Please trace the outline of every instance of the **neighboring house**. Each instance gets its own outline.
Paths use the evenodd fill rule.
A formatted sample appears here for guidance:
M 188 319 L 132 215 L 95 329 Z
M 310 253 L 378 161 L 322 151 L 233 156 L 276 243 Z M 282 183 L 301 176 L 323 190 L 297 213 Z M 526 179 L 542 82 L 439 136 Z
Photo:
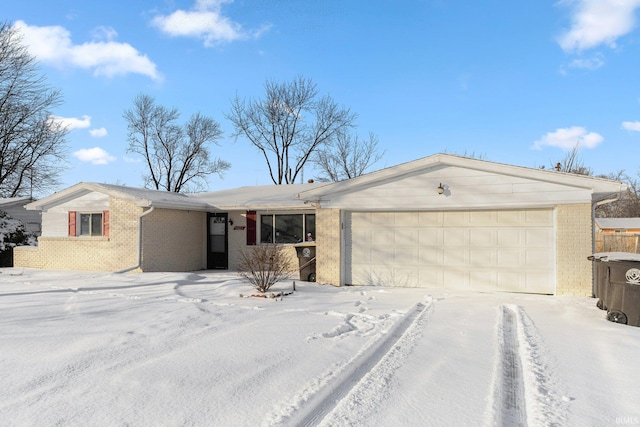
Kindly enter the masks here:
M 294 243 L 310 232 L 316 241 L 316 274 L 318 283 L 337 285 L 379 285 L 557 294 L 592 295 L 592 264 L 587 258 L 593 251 L 593 210 L 596 205 L 611 201 L 626 188 L 621 182 L 537 169 L 526 168 L 443 154 L 438 154 L 341 182 L 249 187 L 213 192 L 187 195 L 101 184 L 81 183 L 27 206 L 42 211 L 43 231 L 38 248 L 17 248 L 14 262 L 18 266 L 58 269 L 84 269 L 118 271 L 184 271 L 219 268 L 236 269 L 240 251 L 253 245 L 273 242 Z
M 640 249 L 640 218 L 595 218 L 595 252 L 627 252 L 638 253 Z
M 11 198 L 0 198 L 0 211 L 4 211 L 12 218 L 20 220 L 23 224 L 27 232 L 39 235 L 41 231 L 41 221 L 40 212 L 25 209 L 25 205 L 34 201 L 35 199 L 28 197 L 13 197 Z

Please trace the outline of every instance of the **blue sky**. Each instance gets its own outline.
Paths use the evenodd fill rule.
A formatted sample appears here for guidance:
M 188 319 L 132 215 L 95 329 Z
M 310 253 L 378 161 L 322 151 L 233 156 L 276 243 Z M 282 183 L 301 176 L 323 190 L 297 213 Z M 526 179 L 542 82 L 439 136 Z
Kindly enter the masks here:
M 184 120 L 197 111 L 219 120 L 226 134 L 211 151 L 233 165 L 222 180 L 214 175 L 209 182 L 209 190 L 271 183 L 264 160 L 245 140 L 231 138 L 232 125 L 223 117 L 235 95 L 257 98 L 263 96 L 265 79 L 288 81 L 300 75 L 313 80 L 320 91 L 359 114 L 357 133 L 364 137 L 374 132 L 385 155 L 372 169 L 391 166 L 440 152 L 481 155 L 487 160 L 530 167 L 549 166 L 579 142 L 581 160 L 598 174 L 625 170 L 634 176 L 640 169 L 640 31 L 637 24 L 640 0 L 483 1 L 445 0 L 348 1 L 224 0 L 50 1 L 32 0 L 3 4 L 4 19 L 20 28 L 32 54 L 37 57 L 49 84 L 62 90 L 64 104 L 54 112 L 69 125 L 70 162 L 62 177 L 62 188 L 83 181 L 143 186 L 141 158 L 126 153 L 126 122 L 121 116 L 140 92 L 155 97 L 159 104 L 178 107 Z M 315 173 L 309 166 L 303 179 L 312 178 Z

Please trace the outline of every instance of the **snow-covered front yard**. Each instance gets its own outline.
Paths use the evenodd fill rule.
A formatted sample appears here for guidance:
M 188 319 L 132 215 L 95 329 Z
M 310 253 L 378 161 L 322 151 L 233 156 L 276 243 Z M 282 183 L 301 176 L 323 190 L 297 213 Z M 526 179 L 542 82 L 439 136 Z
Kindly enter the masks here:
M 249 285 L 232 272 L 159 273 L 127 274 L 44 271 L 7 267 L 0 270 L 0 416 L 2 426 L 144 426 L 267 426 L 290 425 L 418 426 L 541 425 L 580 426 L 640 424 L 640 328 L 608 322 L 594 299 L 498 293 L 453 293 L 440 290 L 373 287 L 330 287 L 296 281 L 296 292 L 281 299 L 240 298 L 253 293 Z M 291 291 L 292 281 L 276 285 L 276 291 Z

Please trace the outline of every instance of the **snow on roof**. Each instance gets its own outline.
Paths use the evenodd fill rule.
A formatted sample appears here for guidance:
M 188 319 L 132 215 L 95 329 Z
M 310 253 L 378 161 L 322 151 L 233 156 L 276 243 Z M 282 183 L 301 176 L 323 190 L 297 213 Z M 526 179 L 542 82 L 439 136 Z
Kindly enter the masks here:
M 184 194 L 172 192 L 108 184 L 92 183 L 85 183 L 83 182 L 27 205 L 27 209 L 45 209 L 50 206 L 54 206 L 91 192 L 97 192 L 127 200 L 134 202 L 136 205 L 144 207 L 155 207 L 173 209 L 206 210 L 210 207 L 206 203 L 192 198 Z
M 28 205 L 28 209 L 45 209 L 81 196 L 90 192 L 97 192 L 134 202 L 139 206 L 187 210 L 210 210 L 214 209 L 227 210 L 240 209 L 244 210 L 295 209 L 314 209 L 296 196 L 300 192 L 328 184 L 323 183 L 253 186 L 211 192 L 186 194 L 108 184 L 88 183 L 80 183 Z
M 600 229 L 640 229 L 640 218 L 596 218 L 595 221 L 597 225 Z
M 20 205 L 18 204 L 22 203 L 22 205 L 26 204 L 32 201 L 33 199 L 28 196 L 24 196 L 22 197 L 0 198 L 0 207 L 7 206 L 16 205 Z
M 200 200 L 216 208 L 223 210 L 244 209 L 251 210 L 307 208 L 312 209 L 313 207 L 297 197 L 298 193 L 320 187 L 328 183 L 307 183 L 305 184 L 266 185 L 260 186 L 249 186 L 212 192 L 191 194 L 190 197 Z

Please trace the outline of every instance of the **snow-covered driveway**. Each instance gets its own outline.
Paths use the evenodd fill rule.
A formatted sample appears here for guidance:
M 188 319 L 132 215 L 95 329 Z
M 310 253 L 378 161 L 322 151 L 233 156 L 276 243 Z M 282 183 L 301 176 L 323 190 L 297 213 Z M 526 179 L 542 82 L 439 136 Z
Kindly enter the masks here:
M 466 426 L 491 425 L 601 425 L 640 424 L 640 328 L 606 322 L 604 313 L 595 307 L 595 299 L 511 294 L 448 293 L 438 290 L 361 287 L 333 288 L 297 281 L 296 292 L 281 299 L 250 298 L 251 288 L 234 274 L 221 272 L 117 274 L 0 268 L 0 424 L 10 426 L 39 425 L 186 425 L 201 426 L 341 425 Z M 290 292 L 292 283 L 276 284 L 276 291 Z

